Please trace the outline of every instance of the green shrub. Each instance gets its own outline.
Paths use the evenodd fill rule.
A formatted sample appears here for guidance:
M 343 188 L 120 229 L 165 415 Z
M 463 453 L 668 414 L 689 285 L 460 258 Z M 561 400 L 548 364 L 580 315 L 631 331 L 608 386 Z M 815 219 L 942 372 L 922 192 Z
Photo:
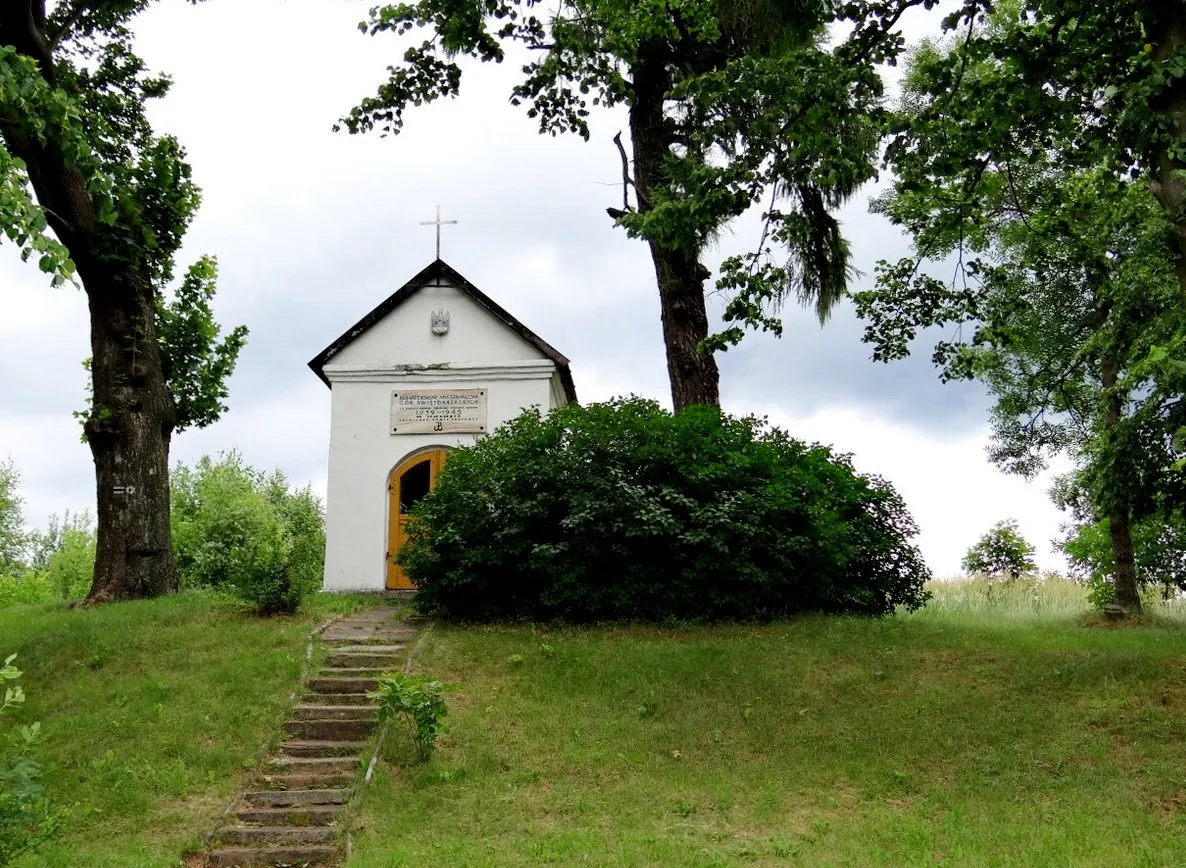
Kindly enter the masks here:
M 46 531 L 35 531 L 24 534 L 25 548 L 30 560 L 17 565 L 13 573 L 7 576 L 0 572 L 0 608 L 14 605 L 40 603 L 64 599 L 78 599 L 86 596 L 92 584 L 96 543 L 94 527 L 89 512 L 72 515 L 68 511 L 62 519 L 52 514 Z
M 377 690 L 367 695 L 378 703 L 380 723 L 402 716 L 411 726 L 418 761 L 425 762 L 431 757 L 437 738 L 448 731 L 444 719 L 448 710 L 444 698 L 445 693 L 455 689 L 455 685 L 448 684 L 423 676 L 396 673 L 383 675 L 378 682 Z
M 399 561 L 419 587 L 415 605 L 422 611 L 463 619 L 516 618 L 684 620 L 768 619 L 802 611 L 849 612 L 876 615 L 923 605 L 929 572 L 909 539 L 917 530 L 901 499 L 885 480 L 856 474 L 847 458 L 818 445 L 809 446 L 756 419 L 730 417 L 703 406 L 672 415 L 650 401 L 631 399 L 584 407 L 568 406 L 544 417 L 536 410 L 528 411 L 472 447 L 454 451 L 434 490 L 417 504 Z
M 32 557 L 31 571 L 41 577 L 54 591 L 57 598 L 68 600 L 84 598 L 92 587 L 97 542 L 96 533 L 90 513 L 86 511 L 73 515 L 67 511 L 62 518 L 51 514 L 46 531 L 30 534 Z
M 26 572 L 16 576 L 0 576 L 0 609 L 12 606 L 50 602 L 59 599 L 57 592 L 44 574 L 33 572 Z
M 1007 578 L 1015 580 L 1022 576 L 1034 573 L 1037 567 L 1034 561 L 1035 548 L 1020 533 L 1016 519 L 1009 519 L 999 522 L 967 550 L 962 562 L 962 567 L 969 575 L 981 575 L 991 578 Z
M 39 738 L 40 728 L 38 722 L 17 728 L 17 740 L 19 747 L 16 754 L 6 758 L 0 755 L 0 865 L 7 865 L 22 854 L 33 850 L 56 833 L 61 819 L 60 814 L 51 809 L 39 781 L 43 768 L 28 756 L 29 747 Z M 24 702 L 24 693 L 19 685 L 5 687 L 0 699 L 0 717 Z M 7 657 L 0 669 L 0 685 L 15 681 L 22 674 L 13 664 L 16 654 Z
M 184 587 L 209 586 L 229 590 L 251 603 L 261 615 L 294 612 L 305 598 L 320 589 L 324 554 L 324 516 L 320 502 L 309 488 L 293 491 L 280 471 L 266 474 L 245 464 L 234 450 L 216 461 L 204 456 L 191 468 L 180 464 L 172 473 L 172 527 L 178 567 Z

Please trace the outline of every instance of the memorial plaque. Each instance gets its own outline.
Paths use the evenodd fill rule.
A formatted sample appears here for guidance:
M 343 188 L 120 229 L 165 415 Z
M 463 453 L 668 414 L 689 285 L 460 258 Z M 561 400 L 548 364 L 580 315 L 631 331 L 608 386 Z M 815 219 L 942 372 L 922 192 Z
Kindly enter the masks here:
M 391 407 L 391 434 L 446 433 L 485 433 L 487 414 L 487 389 L 447 389 L 443 390 L 398 390 L 392 392 Z

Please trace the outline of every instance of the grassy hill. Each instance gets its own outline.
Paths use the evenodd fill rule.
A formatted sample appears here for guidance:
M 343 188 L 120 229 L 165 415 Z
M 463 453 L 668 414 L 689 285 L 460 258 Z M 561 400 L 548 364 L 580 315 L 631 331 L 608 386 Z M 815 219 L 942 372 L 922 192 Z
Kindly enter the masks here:
M 398 731 L 358 814 L 351 867 L 562 865 L 633 866 L 1186 865 L 1186 628 L 1177 614 L 1132 629 L 1085 625 L 1081 590 L 1063 586 L 1003 591 L 967 584 L 944 586 L 933 605 L 917 615 L 885 619 L 807 618 L 766 626 L 647 628 L 431 627 L 416 653 L 415 668 L 460 684 L 451 698 L 450 731 L 429 767 L 406 765 L 407 742 Z M 275 733 L 300 669 L 306 634 L 331 608 L 358 605 L 356 600 L 323 597 L 300 619 L 259 621 L 216 597 L 184 596 L 86 611 L 33 607 L 0 610 L 0 652 L 18 652 L 29 701 L 20 718 L 42 720 L 50 796 L 73 809 L 65 837 L 19 866 L 176 867 L 180 854 L 209 828 L 264 739 Z
M 762 866 L 981 866 L 1166 866 L 1186 864 L 1186 631 L 1177 622 L 1127 629 L 1083 626 L 1082 594 L 1074 586 L 1004 592 L 965 585 L 947 587 L 929 612 L 879 621 L 811 617 L 765 627 L 544 629 L 435 627 L 418 656 L 416 668 L 461 684 L 438 758 L 426 769 L 403 768 L 398 756 L 367 796 L 350 868 L 433 865 Z
M 28 702 L 13 717 L 13 722 L 41 721 L 43 737 L 33 754 L 49 767 L 43 781 L 54 804 L 71 808 L 64 835 L 39 853 L 17 862 L 21 866 L 44 868 L 177 866 L 182 852 L 210 828 L 266 738 L 273 736 L 290 709 L 289 695 L 297 685 L 309 631 L 327 616 L 327 608 L 359 605 L 354 598 L 321 598 L 300 618 L 261 620 L 244 613 L 236 602 L 208 595 L 185 595 L 161 600 L 72 610 L 56 604 L 0 609 L 0 659 L 15 652 Z

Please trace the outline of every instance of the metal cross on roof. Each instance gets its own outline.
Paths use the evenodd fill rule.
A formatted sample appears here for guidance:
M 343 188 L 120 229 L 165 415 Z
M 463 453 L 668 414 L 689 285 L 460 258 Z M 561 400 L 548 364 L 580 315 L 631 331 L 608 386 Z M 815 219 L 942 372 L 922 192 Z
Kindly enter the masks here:
M 439 205 L 436 208 L 436 219 L 432 221 L 421 221 L 419 225 L 434 225 L 436 228 L 436 258 L 440 260 L 440 251 L 441 229 L 441 225 L 453 225 L 457 224 L 458 220 L 441 220 L 441 209 Z

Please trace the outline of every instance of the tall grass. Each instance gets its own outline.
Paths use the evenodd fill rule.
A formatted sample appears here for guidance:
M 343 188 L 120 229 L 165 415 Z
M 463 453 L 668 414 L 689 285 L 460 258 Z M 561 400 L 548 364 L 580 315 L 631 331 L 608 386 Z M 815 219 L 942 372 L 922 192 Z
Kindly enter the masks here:
M 951 619 L 956 621 L 989 623 L 1070 620 L 1090 616 L 1094 610 L 1088 599 L 1088 588 L 1083 584 L 1056 575 L 1006 581 L 981 577 L 933 581 L 926 585 L 932 596 L 926 607 L 912 614 L 903 613 L 902 617 L 923 620 Z M 1158 588 L 1149 588 L 1142 594 L 1145 616 L 1186 622 L 1186 599 L 1176 595 L 1166 601 Z

